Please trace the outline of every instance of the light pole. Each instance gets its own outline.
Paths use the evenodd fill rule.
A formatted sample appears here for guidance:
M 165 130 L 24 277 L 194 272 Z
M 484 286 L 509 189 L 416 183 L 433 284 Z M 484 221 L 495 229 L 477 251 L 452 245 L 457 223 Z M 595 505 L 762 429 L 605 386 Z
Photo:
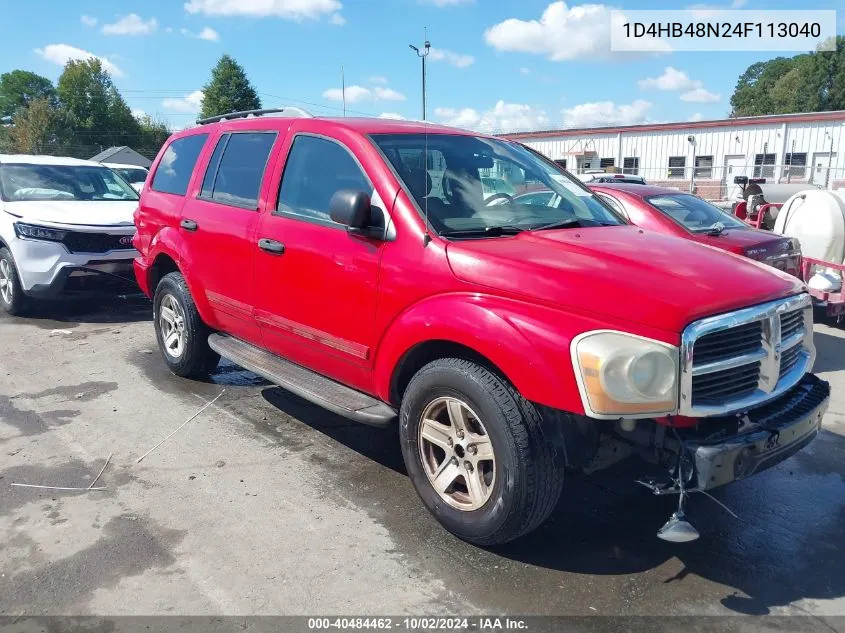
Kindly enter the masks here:
M 427 39 L 427 29 L 424 29 L 424 46 L 422 51 L 417 47 L 413 45 L 408 45 L 417 55 L 421 59 L 422 67 L 422 119 L 426 121 L 426 57 L 428 56 L 430 49 L 430 43 Z
M 689 192 L 693 194 L 695 190 L 695 184 L 696 168 L 695 164 L 696 160 L 696 145 L 694 136 L 690 135 L 686 138 L 692 147 L 692 167 L 690 184 L 689 188 Z

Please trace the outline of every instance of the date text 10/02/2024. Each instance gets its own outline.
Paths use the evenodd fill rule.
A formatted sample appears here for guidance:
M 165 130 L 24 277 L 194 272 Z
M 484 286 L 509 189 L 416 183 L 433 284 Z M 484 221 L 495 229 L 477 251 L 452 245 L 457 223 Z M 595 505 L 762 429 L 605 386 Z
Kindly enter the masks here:
M 404 617 L 400 618 L 384 617 L 334 617 L 308 618 L 308 629 L 312 631 L 345 630 L 386 630 L 409 631 L 458 631 L 462 630 L 484 632 L 488 631 L 511 630 L 527 631 L 528 627 L 526 621 L 520 618 L 485 616 L 471 618 L 461 617 Z

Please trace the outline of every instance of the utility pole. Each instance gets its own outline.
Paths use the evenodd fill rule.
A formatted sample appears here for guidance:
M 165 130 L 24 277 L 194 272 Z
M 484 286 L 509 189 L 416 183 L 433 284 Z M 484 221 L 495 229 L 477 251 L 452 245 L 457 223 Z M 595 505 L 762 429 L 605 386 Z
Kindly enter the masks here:
M 422 118 L 424 122 L 426 119 L 426 57 L 428 56 L 430 49 L 430 43 L 427 39 L 427 28 L 424 28 L 424 46 L 422 51 L 417 47 L 413 45 L 409 45 L 421 60 L 422 66 Z
M 341 68 L 342 82 L 342 94 L 343 112 L 343 116 L 346 117 L 346 110 L 345 87 L 345 78 L 344 67 L 342 64 Z

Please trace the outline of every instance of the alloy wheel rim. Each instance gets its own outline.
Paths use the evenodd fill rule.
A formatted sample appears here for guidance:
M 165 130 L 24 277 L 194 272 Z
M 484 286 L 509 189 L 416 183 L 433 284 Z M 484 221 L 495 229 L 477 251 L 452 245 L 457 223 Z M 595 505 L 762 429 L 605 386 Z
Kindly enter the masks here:
M 162 299 L 159 311 L 159 326 L 165 351 L 171 358 L 180 359 L 184 351 L 186 338 L 184 313 L 178 301 L 171 294 L 166 294 Z
M 12 303 L 13 289 L 11 269 L 8 260 L 2 259 L 0 262 L 0 295 L 5 303 L 10 304 Z
M 468 404 L 455 397 L 438 397 L 425 407 L 419 429 L 419 446 L 422 465 L 430 484 L 445 502 L 458 510 L 467 511 L 478 510 L 487 502 L 492 494 L 496 475 L 496 461 L 491 439 L 479 417 Z

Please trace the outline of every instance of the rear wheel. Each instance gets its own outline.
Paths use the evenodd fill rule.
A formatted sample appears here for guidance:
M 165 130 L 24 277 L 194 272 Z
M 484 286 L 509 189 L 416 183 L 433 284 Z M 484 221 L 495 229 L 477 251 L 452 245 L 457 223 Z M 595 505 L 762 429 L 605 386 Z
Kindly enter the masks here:
M 31 303 L 28 297 L 24 295 L 15 264 L 11 254 L 8 248 L 0 248 L 0 306 L 8 313 L 12 315 L 21 315 L 25 314 Z
M 201 319 L 186 283 L 181 273 L 173 272 L 164 276 L 158 284 L 154 297 L 154 323 L 158 344 L 163 357 L 171 371 L 176 375 L 195 378 L 206 376 L 217 367 L 220 357 L 208 346 L 208 335 L 212 332 Z
M 507 381 L 471 361 L 451 358 L 437 360 L 423 367 L 411 380 L 401 405 L 400 434 L 404 459 L 411 480 L 425 505 L 444 527 L 461 538 L 480 545 L 493 545 L 508 542 L 538 527 L 555 507 L 562 485 L 564 473 L 555 466 L 552 451 L 543 437 L 540 417 L 533 405 L 525 400 Z

